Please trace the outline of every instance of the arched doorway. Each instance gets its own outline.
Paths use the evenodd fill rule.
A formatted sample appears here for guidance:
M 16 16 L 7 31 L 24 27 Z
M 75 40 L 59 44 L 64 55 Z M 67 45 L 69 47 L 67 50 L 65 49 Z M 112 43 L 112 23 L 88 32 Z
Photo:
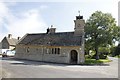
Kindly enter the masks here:
M 76 50 L 72 50 L 70 53 L 70 63 L 73 64 L 77 64 L 78 58 L 78 54 Z

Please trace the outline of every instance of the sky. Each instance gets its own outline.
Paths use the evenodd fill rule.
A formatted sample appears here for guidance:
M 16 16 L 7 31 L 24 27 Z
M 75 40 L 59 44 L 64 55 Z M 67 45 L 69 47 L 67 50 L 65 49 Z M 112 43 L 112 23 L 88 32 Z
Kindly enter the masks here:
M 77 16 L 79 15 L 78 11 L 80 11 L 80 15 L 82 15 L 83 16 L 85 20 L 89 19 L 90 15 L 96 11 L 101 11 L 105 13 L 111 13 L 112 15 L 116 20 L 118 23 L 118 1 L 120 0 L 70 0 L 72 1 L 64 0 L 57 1 L 53 0 L 45 0 L 47 1 L 39 0 L 3 0 L 5 1 L 0 0 L 0 41 L 6 36 L 11 33 L 13 37 L 16 38 L 19 36 L 22 37 L 27 33 L 46 33 L 46 29 L 52 25 L 56 28 L 56 32 L 74 31 L 74 24 L 75 16 Z

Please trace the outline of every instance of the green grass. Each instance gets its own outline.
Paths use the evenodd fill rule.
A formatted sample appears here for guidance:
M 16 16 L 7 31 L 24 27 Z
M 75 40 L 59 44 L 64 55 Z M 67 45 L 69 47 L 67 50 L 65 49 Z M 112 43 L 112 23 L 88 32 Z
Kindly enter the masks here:
M 86 59 L 84 64 L 101 64 L 109 62 L 111 62 L 111 60 L 107 59 L 98 59 L 100 60 L 92 59 Z

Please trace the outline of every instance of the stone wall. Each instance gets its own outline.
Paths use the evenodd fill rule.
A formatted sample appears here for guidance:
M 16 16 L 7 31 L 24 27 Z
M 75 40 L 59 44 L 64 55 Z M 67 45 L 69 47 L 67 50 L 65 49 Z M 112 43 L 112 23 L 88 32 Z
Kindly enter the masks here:
M 7 38 L 4 38 L 1 43 L 2 47 L 2 49 L 9 49 L 9 44 L 6 39 Z
M 80 49 L 82 48 L 78 47 L 68 47 L 70 46 L 66 47 L 54 47 L 48 46 L 50 47 L 46 46 L 48 47 L 44 46 L 30 46 L 20 45 L 22 46 L 18 45 L 16 47 L 16 51 L 15 58 L 24 59 L 34 60 L 41 61 L 51 62 L 62 63 L 70 63 L 70 54 L 71 50 L 76 50 L 78 53 L 78 64 L 82 62 L 84 62 L 84 54 L 82 54 Z M 47 53 L 47 49 L 49 48 L 60 48 L 60 54 L 55 54 Z

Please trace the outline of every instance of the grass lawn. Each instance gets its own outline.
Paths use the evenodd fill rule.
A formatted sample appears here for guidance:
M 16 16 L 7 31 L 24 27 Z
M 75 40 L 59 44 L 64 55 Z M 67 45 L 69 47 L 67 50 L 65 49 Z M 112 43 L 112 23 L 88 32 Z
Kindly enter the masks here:
M 100 60 L 92 59 L 86 59 L 84 64 L 101 64 L 109 62 L 111 62 L 111 60 L 107 59 L 98 59 Z

